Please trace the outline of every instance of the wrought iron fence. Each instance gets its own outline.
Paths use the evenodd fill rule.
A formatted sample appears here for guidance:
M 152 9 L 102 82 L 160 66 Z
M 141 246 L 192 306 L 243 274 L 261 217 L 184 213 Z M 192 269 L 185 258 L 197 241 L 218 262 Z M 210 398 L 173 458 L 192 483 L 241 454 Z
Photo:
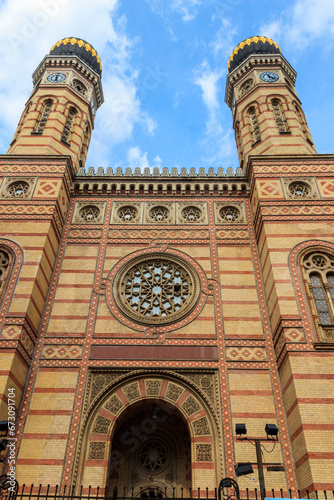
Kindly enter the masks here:
M 74 487 L 70 488 L 66 485 L 62 487 L 50 485 L 45 486 L 41 485 L 24 485 L 20 486 L 16 483 L 16 487 L 11 489 L 7 479 L 3 480 L 3 475 L 0 479 L 0 500 L 138 500 L 183 500 L 187 499 L 208 500 L 239 500 L 234 490 L 229 490 L 229 488 L 219 489 L 200 488 L 196 489 L 177 488 L 173 488 L 167 492 L 167 488 L 163 489 L 159 488 L 127 489 L 129 488 L 114 488 L 112 494 L 105 494 L 105 490 L 98 487 L 81 488 L 77 493 Z M 269 489 L 265 490 L 261 493 L 259 489 L 249 489 L 240 490 L 240 500 L 260 500 L 264 498 L 293 499 L 291 498 L 323 500 L 334 500 L 334 491 L 316 490 L 311 491 L 307 490 L 303 491 L 298 491 L 298 495 L 294 496 L 291 490 L 278 489 L 280 490 Z

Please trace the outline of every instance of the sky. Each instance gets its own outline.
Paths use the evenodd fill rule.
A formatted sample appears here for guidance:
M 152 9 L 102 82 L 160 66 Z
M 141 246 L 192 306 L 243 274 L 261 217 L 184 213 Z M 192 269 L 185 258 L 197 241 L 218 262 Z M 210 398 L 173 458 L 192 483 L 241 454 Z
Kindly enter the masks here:
M 56 41 L 71 35 L 86 40 L 99 52 L 103 67 L 104 104 L 98 109 L 86 167 L 139 167 L 198 168 L 238 167 L 231 112 L 224 100 L 228 59 L 235 46 L 244 39 L 256 35 L 269 36 L 279 44 L 283 54 L 298 73 L 296 86 L 318 153 L 331 153 L 334 133 L 334 91 L 334 0 L 23 0 L 0 0 L 0 153 L 6 153 L 32 87 L 31 74 Z

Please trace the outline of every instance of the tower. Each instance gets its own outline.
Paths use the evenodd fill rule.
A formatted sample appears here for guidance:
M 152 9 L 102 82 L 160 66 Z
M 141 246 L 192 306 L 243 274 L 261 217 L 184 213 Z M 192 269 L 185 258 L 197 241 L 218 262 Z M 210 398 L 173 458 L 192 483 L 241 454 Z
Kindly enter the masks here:
M 228 64 L 228 70 L 225 100 L 231 109 L 240 165 L 244 167 L 250 155 L 264 155 L 285 154 L 289 155 L 304 154 L 315 154 L 316 150 L 295 88 L 296 73 L 281 53 L 279 46 L 269 38 L 261 36 L 249 38 L 240 43 L 231 54 Z
M 76 173 L 80 166 L 84 166 L 92 133 L 96 111 L 103 101 L 103 94 L 101 82 L 102 68 L 100 59 L 94 48 L 85 41 L 72 37 L 59 40 L 52 48 L 49 55 L 45 57 L 33 74 L 33 91 L 29 98 L 7 154 L 67 155 L 71 156 Z
M 251 37 L 237 46 L 230 57 L 225 98 L 232 111 L 240 162 L 238 169 L 158 169 L 85 169 L 84 165 L 94 118 L 94 110 L 103 102 L 99 56 L 87 42 L 70 37 L 56 43 L 34 74 L 34 88 L 7 155 L 0 156 L 0 353 L 1 421 L 14 411 L 16 419 L 16 477 L 20 485 L 33 484 L 28 494 L 44 500 L 57 495 L 86 498 L 122 497 L 149 500 L 168 498 L 217 498 L 216 488 L 223 477 L 235 478 L 235 466 L 249 462 L 253 465 L 255 486 L 259 483 L 261 499 L 266 497 L 263 487 L 285 498 L 334 488 L 331 476 L 334 458 L 331 446 L 334 362 L 334 236 L 331 229 L 334 210 L 334 155 L 317 155 L 294 85 L 296 75 L 275 42 L 265 37 Z M 238 481 L 242 499 L 258 498 L 247 477 L 239 476 Z M 10 471 L 4 443 L 0 442 L 4 471 Z M 269 428 L 279 438 L 269 445 L 266 434 Z M 243 432 L 248 428 L 248 440 L 239 439 Z

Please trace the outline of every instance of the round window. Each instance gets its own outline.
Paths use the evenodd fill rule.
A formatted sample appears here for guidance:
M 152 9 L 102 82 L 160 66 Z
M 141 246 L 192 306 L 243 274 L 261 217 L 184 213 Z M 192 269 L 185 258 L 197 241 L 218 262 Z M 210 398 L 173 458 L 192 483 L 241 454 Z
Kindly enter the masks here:
M 182 259 L 171 254 L 155 253 L 138 257 L 126 263 L 116 275 L 113 286 L 113 295 L 118 308 L 128 317 L 141 324 L 166 324 L 174 322 L 182 318 L 191 312 L 198 301 L 200 289 L 199 278 L 195 269 Z
M 149 216 L 152 221 L 159 222 L 164 222 L 168 220 L 169 215 L 169 211 L 167 207 L 161 206 L 156 206 L 151 209 L 149 213 Z
M 136 208 L 132 206 L 121 206 L 117 212 L 118 218 L 125 222 L 130 222 L 135 220 L 137 216 L 138 212 Z
M 196 207 L 192 206 L 188 206 L 183 209 L 181 213 L 182 218 L 188 222 L 196 222 L 200 220 L 202 215 L 202 213 L 200 209 Z
M 228 222 L 235 222 L 239 220 L 240 216 L 240 212 L 237 207 L 229 206 L 224 206 L 226 207 L 222 207 L 219 211 L 219 215 L 222 220 Z
M 81 220 L 85 222 L 94 222 L 98 220 L 100 215 L 100 209 L 97 207 L 92 205 L 88 205 L 80 209 L 79 215 Z
M 138 454 L 138 460 L 140 465 L 146 472 L 155 473 L 160 473 L 165 469 L 168 464 L 169 458 L 169 454 L 167 446 L 162 440 L 156 437 L 152 437 L 144 441 L 139 449 Z
M 297 182 L 292 182 L 289 186 L 288 188 L 291 195 L 296 198 L 304 198 L 309 196 L 311 192 L 311 190 L 310 186 L 306 183 L 299 181 Z
M 7 188 L 7 190 L 8 194 L 12 197 L 24 197 L 28 193 L 30 186 L 28 182 L 24 181 L 15 181 L 10 184 Z

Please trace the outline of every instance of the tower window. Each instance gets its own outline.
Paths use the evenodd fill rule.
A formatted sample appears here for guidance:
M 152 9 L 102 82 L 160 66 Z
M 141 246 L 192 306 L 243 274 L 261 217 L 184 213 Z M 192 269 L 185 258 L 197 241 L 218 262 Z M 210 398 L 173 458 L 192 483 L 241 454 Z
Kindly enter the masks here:
M 74 107 L 70 107 L 68 113 L 65 123 L 63 131 L 61 138 L 62 141 L 68 144 L 69 142 L 72 131 L 73 125 L 74 120 L 77 113 L 76 109 Z
M 299 122 L 305 139 L 307 140 L 309 139 L 307 131 L 307 128 L 304 117 L 300 109 L 297 105 L 295 105 L 295 109 L 298 119 Z
M 87 89 L 84 84 L 80 81 L 76 79 L 74 79 L 72 83 L 73 88 L 79 93 L 84 96 L 86 96 L 87 90 Z
M 276 123 L 278 128 L 278 131 L 281 133 L 287 132 L 287 129 L 283 114 L 282 108 L 280 100 L 275 98 L 276 99 L 272 99 L 272 106 Z
M 305 256 L 303 262 L 303 266 L 308 284 L 310 294 L 310 298 L 316 317 L 316 321 L 322 340 L 330 341 L 334 341 L 334 257 L 325 253 L 314 252 Z
M 255 108 L 253 105 L 249 110 L 248 113 L 250 120 L 253 138 L 254 143 L 255 143 L 261 140 L 260 128 Z
M 42 134 L 44 130 L 51 110 L 53 102 L 50 98 L 49 100 L 46 100 L 43 104 L 42 110 L 41 112 L 37 123 L 35 132 L 41 134 Z

